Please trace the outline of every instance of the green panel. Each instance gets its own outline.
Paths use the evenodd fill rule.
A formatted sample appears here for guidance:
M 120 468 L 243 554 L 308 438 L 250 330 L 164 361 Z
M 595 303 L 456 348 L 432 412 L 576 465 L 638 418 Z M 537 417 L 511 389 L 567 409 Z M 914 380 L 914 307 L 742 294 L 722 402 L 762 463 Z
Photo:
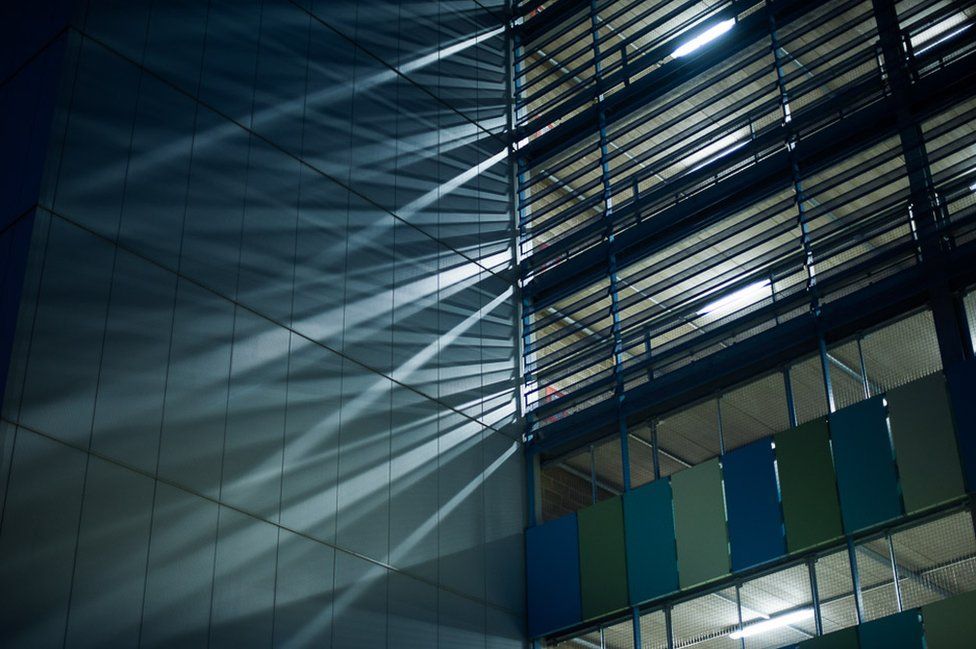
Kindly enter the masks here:
M 859 645 L 857 631 L 857 627 L 851 627 L 802 642 L 797 645 L 797 649 L 858 649 Z
M 843 534 L 842 523 L 829 442 L 829 430 L 826 420 L 814 420 L 796 428 L 776 434 L 774 438 L 788 551 L 797 552 L 840 538 Z
M 671 478 L 675 512 L 675 529 L 680 587 L 685 588 L 726 576 L 730 570 L 730 561 L 721 470 L 718 458 L 674 474 Z
M 965 494 L 963 479 L 944 377 L 940 372 L 887 392 L 891 430 L 906 512 L 913 513 L 954 499 Z
M 971 592 L 921 607 L 927 649 L 952 649 L 973 646 L 976 635 L 976 592 Z
M 628 604 L 628 595 L 622 501 L 620 497 L 613 497 L 578 512 L 580 559 L 580 571 L 583 619 L 588 620 L 626 608 Z
M 924 649 L 924 643 L 922 635 L 921 617 L 918 608 L 906 611 L 861 624 L 858 628 L 860 647 L 864 649 Z

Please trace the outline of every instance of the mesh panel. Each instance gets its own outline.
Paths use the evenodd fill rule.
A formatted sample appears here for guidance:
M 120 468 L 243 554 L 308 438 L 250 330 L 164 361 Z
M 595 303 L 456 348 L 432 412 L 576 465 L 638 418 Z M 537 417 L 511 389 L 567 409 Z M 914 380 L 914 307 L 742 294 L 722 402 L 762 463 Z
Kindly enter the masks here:
M 635 488 L 648 483 L 654 480 L 654 454 L 652 444 L 651 424 L 646 423 L 638 427 L 633 428 L 630 432 L 630 438 L 628 444 L 631 478 L 631 486 Z
M 782 374 L 776 373 L 759 379 L 724 394 L 721 398 L 722 431 L 726 450 L 730 450 L 756 440 L 773 434 L 789 427 L 785 387 Z
M 590 472 L 590 453 L 588 448 L 582 451 L 542 467 L 540 474 L 542 522 L 548 521 L 576 511 L 592 504 L 593 500 L 592 486 L 589 478 Z
M 594 469 L 598 487 L 597 494 L 598 500 L 603 500 L 623 491 L 623 474 L 621 440 L 617 434 L 593 447 Z
M 823 379 L 823 374 L 819 356 L 812 356 L 791 366 L 789 372 L 797 420 L 798 425 L 825 416 L 828 411 Z
M 748 628 L 750 621 L 759 621 L 790 613 L 809 614 L 809 616 L 790 625 L 749 636 L 744 639 L 746 649 L 761 649 L 778 647 L 808 639 L 815 635 L 815 624 L 812 607 L 812 598 L 808 570 L 805 565 L 800 565 L 746 582 L 740 590 L 740 597 L 744 627 Z
M 634 649 L 633 624 L 632 620 L 629 619 L 617 624 L 604 628 L 604 649 Z
M 862 341 L 862 347 L 868 376 L 871 383 L 885 390 L 899 386 L 942 369 L 941 358 L 932 314 L 928 311 L 923 311 L 865 335 Z
M 847 551 L 841 550 L 818 558 L 815 565 L 819 600 L 824 634 L 857 624 L 857 616 L 853 592 L 853 585 Z
M 718 429 L 718 407 L 716 401 L 713 399 L 670 414 L 658 422 L 657 435 L 661 450 L 680 465 L 693 466 L 718 455 L 720 451 Z
M 731 639 L 728 634 L 737 629 L 738 623 L 738 614 L 735 589 L 729 588 L 717 592 L 708 594 L 689 601 L 678 604 L 672 609 L 672 627 L 675 647 L 695 646 L 700 649 L 739 649 L 740 641 Z
M 594 630 L 573 638 L 566 639 L 555 642 L 550 642 L 545 645 L 553 649 L 603 649 L 601 642 L 601 635 L 599 630 Z
M 976 539 L 971 515 L 968 511 L 954 514 L 892 535 L 892 542 L 897 561 L 902 600 L 905 608 L 915 607 L 976 589 Z
M 860 358 L 857 341 L 853 340 L 839 345 L 831 346 L 828 351 L 828 358 L 830 370 L 831 382 L 836 408 L 842 408 L 860 401 L 866 398 Z
M 665 613 L 662 611 L 654 611 L 649 613 L 642 615 L 640 620 L 641 640 L 642 649 L 667 649 L 668 646 Z
M 882 538 L 862 543 L 856 546 L 856 557 L 861 589 L 865 622 L 899 612 L 895 588 L 890 555 L 886 538 Z

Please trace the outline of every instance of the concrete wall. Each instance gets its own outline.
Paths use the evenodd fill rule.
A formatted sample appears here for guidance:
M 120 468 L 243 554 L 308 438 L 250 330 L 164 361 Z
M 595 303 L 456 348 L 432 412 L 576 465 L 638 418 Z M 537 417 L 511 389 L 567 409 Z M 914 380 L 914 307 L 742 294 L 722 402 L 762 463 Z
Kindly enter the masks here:
M 503 7 L 476 2 L 417 2 L 94 0 L 64 9 L 71 26 L 35 50 L 62 47 L 50 134 L 29 237 L 21 237 L 23 282 L 0 425 L 0 642 L 4 647 L 127 646 L 519 647 L 523 645 L 523 477 L 517 399 L 516 309 L 513 295 L 511 194 L 502 138 L 506 109 Z

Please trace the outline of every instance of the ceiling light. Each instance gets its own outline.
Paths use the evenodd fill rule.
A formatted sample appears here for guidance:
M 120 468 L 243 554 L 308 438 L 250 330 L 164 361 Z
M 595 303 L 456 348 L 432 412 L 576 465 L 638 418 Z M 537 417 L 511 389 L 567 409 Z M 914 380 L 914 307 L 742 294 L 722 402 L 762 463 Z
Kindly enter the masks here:
M 730 30 L 735 24 L 735 17 L 718 23 L 681 45 L 672 52 L 672 56 L 676 58 L 685 56 L 695 51 L 719 37 Z
M 740 630 L 735 631 L 729 634 L 729 638 L 734 639 L 739 639 L 752 636 L 769 631 L 785 627 L 790 625 L 813 617 L 814 613 L 812 608 L 806 608 L 781 615 L 752 624 L 746 625 Z
M 733 312 L 739 308 L 759 301 L 769 296 L 771 292 L 771 285 L 769 279 L 748 285 L 704 306 L 698 311 L 696 315 L 714 315 L 720 312 L 724 315 Z

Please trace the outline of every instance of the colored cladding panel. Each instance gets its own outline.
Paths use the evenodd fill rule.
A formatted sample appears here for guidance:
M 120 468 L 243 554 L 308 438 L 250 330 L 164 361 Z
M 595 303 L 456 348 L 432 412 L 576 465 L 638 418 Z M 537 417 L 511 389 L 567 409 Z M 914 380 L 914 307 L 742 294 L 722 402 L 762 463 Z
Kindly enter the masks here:
M 798 552 L 837 539 L 843 535 L 842 524 L 830 448 L 829 431 L 826 419 L 810 421 L 797 428 L 775 434 L 774 439 L 788 552 Z
M 927 649 L 953 649 L 972 646 L 976 637 L 976 591 L 926 605 L 921 608 L 925 639 Z
M 623 504 L 628 584 L 630 603 L 636 605 L 678 590 L 678 577 L 671 484 L 667 479 L 654 481 L 623 495 Z
M 859 645 L 857 627 L 850 627 L 802 642 L 794 646 L 798 649 L 858 649 Z
M 976 492 L 976 361 L 968 361 L 955 364 L 945 369 L 957 436 L 957 443 L 962 464 L 967 490 L 971 493 Z
M 671 478 L 674 502 L 676 541 L 680 587 L 684 588 L 707 582 L 727 575 L 730 568 L 723 490 L 721 471 L 718 458 L 674 474 Z
M 526 530 L 526 554 L 528 617 L 529 631 L 532 637 L 538 637 L 581 622 L 579 546 L 576 514 L 572 514 Z
M 924 649 L 921 618 L 918 608 L 907 611 L 868 622 L 857 627 L 861 649 Z
M 783 556 L 786 550 L 771 440 L 765 439 L 744 446 L 723 456 L 722 463 L 728 519 L 728 531 L 731 547 L 731 568 L 736 571 L 755 566 Z
M 878 396 L 840 410 L 831 415 L 830 426 L 832 444 L 843 523 L 846 531 L 852 533 L 898 517 L 902 512 L 895 466 L 887 426 L 883 398 Z
M 580 578 L 582 617 L 586 620 L 624 609 L 628 606 L 627 573 L 622 498 L 616 497 L 601 502 L 578 512 L 580 564 Z
M 940 372 L 888 392 L 886 396 L 889 408 L 891 431 L 906 512 L 912 513 L 964 496 L 965 490 L 945 381 Z

